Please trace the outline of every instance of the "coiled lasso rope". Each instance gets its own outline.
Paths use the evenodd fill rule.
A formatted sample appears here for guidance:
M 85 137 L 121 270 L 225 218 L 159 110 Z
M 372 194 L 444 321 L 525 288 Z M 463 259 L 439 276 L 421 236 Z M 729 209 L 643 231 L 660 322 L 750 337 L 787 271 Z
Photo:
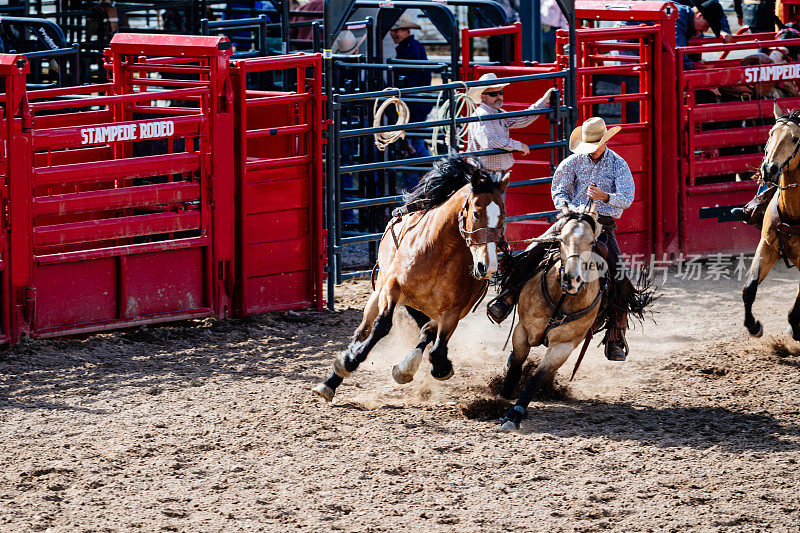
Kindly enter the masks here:
M 473 100 L 467 96 L 466 88 L 466 84 L 464 84 L 465 92 L 462 93 L 456 92 L 454 96 L 456 111 L 456 117 L 465 116 L 472 116 L 476 106 Z M 436 102 L 435 111 L 436 120 L 446 120 L 451 118 L 450 111 L 449 101 L 440 104 L 444 92 L 440 92 Z M 441 129 L 446 140 L 449 136 L 450 126 L 435 126 L 431 137 L 432 145 L 432 155 L 438 155 L 438 140 L 439 130 Z M 468 127 L 468 123 L 457 125 L 457 143 L 456 150 L 465 140 Z
M 390 88 L 386 90 L 396 90 L 399 95 L 386 99 L 379 107 L 377 98 L 375 99 L 373 109 L 374 116 L 373 127 L 377 127 L 381 126 L 383 115 L 387 108 L 391 105 L 395 105 L 398 117 L 395 126 L 403 126 L 409 122 L 410 113 L 408 106 L 400 97 L 400 90 L 396 88 Z M 405 130 L 393 130 L 395 131 L 379 132 L 374 134 L 374 141 L 377 148 L 381 151 L 385 151 L 388 146 L 400 139 L 405 137 Z

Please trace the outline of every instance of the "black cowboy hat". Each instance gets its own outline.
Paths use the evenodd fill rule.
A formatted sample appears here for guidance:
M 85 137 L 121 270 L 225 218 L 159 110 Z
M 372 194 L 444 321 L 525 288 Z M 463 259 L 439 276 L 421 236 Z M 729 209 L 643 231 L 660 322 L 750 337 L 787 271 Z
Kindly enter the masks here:
M 708 23 L 710 28 L 717 37 L 721 37 L 722 19 L 726 16 L 722 7 L 718 0 L 707 0 L 703 1 L 697 0 L 692 0 L 693 5 L 698 9 Z

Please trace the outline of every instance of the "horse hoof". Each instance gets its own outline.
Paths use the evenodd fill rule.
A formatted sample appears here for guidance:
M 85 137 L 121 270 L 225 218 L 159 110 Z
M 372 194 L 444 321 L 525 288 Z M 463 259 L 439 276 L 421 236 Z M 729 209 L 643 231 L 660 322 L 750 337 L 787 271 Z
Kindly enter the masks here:
M 331 402 L 335 393 L 336 392 L 324 383 L 320 383 L 319 385 L 315 386 L 312 390 L 313 393 L 323 398 L 327 402 Z
M 454 370 L 451 365 L 449 372 L 445 375 L 441 376 L 436 375 L 432 370 L 431 374 L 436 380 L 443 381 L 449 380 L 454 374 Z
M 406 384 L 412 381 L 414 376 L 410 373 L 406 373 L 401 370 L 398 365 L 394 365 L 392 369 L 392 375 L 395 381 L 399 384 Z
M 763 325 L 759 322 L 761 321 L 756 321 L 755 331 L 751 330 L 750 331 L 751 336 L 758 338 L 762 337 L 763 335 Z
M 519 428 L 514 422 L 510 420 L 507 420 L 502 423 L 500 427 L 500 431 L 509 432 L 518 430 Z

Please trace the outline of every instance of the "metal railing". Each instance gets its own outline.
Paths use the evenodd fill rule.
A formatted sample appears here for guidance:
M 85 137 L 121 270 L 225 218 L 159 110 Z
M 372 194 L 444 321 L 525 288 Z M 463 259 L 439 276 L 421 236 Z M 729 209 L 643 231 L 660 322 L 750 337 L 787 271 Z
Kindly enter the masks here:
M 541 80 L 565 80 L 570 73 L 564 71 L 508 77 L 495 80 L 446 83 L 434 86 L 395 89 L 348 94 L 333 94 L 330 104 L 332 119 L 328 134 L 326 189 L 328 280 L 328 305 L 333 306 L 335 285 L 346 279 L 368 276 L 370 270 L 343 271 L 342 255 L 346 247 L 369 242 L 374 248 L 384 234 L 380 229 L 388 219 L 376 211 L 402 203 L 402 196 L 387 178 L 386 171 L 419 171 L 422 164 L 425 170 L 442 156 L 406 157 L 390 160 L 384 155 L 383 160 L 354 164 L 345 164 L 342 155 L 343 140 L 368 138 L 375 134 L 403 130 L 414 131 L 440 126 L 449 128 L 449 135 L 440 134 L 435 141 L 457 151 L 460 147 L 456 132 L 460 125 L 480 121 L 481 117 L 457 115 L 456 91 L 502 83 L 511 84 Z M 343 114 L 348 104 L 388 98 L 396 96 L 409 101 L 416 101 L 418 97 L 436 93 L 445 94 L 449 113 L 448 119 L 411 123 L 400 126 L 394 125 L 348 128 L 341 126 L 347 123 Z M 535 110 L 529 109 L 498 114 L 494 118 L 547 115 L 551 123 L 551 140 L 527 146 L 532 150 L 551 150 L 551 162 L 555 159 L 554 152 L 567 146 L 565 125 L 572 113 L 570 107 L 565 105 L 553 105 L 561 96 L 556 90 L 551 107 Z M 344 175 L 364 174 L 374 173 L 373 178 L 383 172 L 382 187 L 374 187 L 376 194 L 369 198 L 347 199 L 343 197 L 342 179 Z M 374 209 L 371 219 L 372 229 L 344 232 L 343 213 L 367 208 Z M 555 215 L 554 211 L 521 214 L 506 218 L 508 222 L 547 218 Z M 551 177 L 515 181 L 509 187 L 522 187 L 549 183 Z M 462 154 L 475 157 L 506 153 L 503 149 L 490 149 Z

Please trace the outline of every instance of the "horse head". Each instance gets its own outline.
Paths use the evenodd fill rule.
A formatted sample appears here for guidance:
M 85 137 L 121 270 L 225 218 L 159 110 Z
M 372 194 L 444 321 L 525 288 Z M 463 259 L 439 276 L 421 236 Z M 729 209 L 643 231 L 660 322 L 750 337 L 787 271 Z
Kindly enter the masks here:
M 766 183 L 777 184 L 784 169 L 795 170 L 800 162 L 798 151 L 800 147 L 800 110 L 796 110 L 789 113 L 783 113 L 775 103 L 773 109 L 776 120 L 776 123 L 770 131 L 768 140 L 765 149 L 765 154 L 760 169 L 762 180 Z
M 590 201 L 589 205 L 579 207 L 576 211 L 562 210 L 563 216 L 559 237 L 560 245 L 561 262 L 560 283 L 562 288 L 567 294 L 575 295 L 581 292 L 588 282 L 598 278 L 600 273 L 599 261 L 593 256 L 592 251 L 597 238 L 600 234 L 602 227 L 598 220 L 597 207 L 595 202 Z
M 473 260 L 473 276 L 478 279 L 488 279 L 497 269 L 497 245 L 503 239 L 504 221 L 506 215 L 503 194 L 510 180 L 510 174 L 493 173 L 474 166 L 471 174 L 469 191 L 459 214 L 459 230 L 470 250 Z

